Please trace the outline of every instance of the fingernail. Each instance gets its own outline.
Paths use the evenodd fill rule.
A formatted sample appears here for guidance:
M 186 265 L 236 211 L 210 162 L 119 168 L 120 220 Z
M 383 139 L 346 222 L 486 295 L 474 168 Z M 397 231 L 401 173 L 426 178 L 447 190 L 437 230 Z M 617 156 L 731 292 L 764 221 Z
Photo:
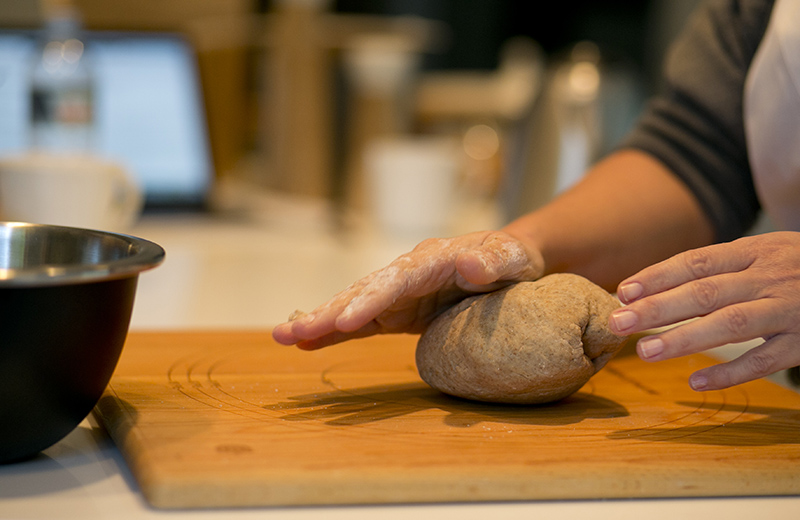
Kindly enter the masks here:
M 612 313 L 611 317 L 617 330 L 622 332 L 634 326 L 637 320 L 636 315 L 632 311 L 624 310 L 619 310 Z
M 689 383 L 691 388 L 696 391 L 701 391 L 707 388 L 708 384 L 708 380 L 705 376 L 697 374 L 693 374 L 690 378 Z
M 662 353 L 664 349 L 664 342 L 659 338 L 646 338 L 639 341 L 638 346 L 639 348 L 640 356 L 645 359 L 650 359 Z
M 641 284 L 637 282 L 630 282 L 622 285 L 618 288 L 618 292 L 623 302 L 628 303 L 633 301 L 642 296 L 643 292 L 643 288 Z

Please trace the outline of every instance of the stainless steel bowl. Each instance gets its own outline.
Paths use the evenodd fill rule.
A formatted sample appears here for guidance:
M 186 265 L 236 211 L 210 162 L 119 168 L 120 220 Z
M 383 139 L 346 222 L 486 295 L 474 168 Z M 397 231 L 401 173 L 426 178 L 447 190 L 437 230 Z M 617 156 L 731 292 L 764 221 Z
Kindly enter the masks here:
M 92 230 L 35 224 L 0 222 L 0 464 L 31 457 L 64 437 L 83 420 L 100 398 L 118 361 L 128 331 L 139 272 L 158 266 L 164 259 L 164 250 L 156 244 L 136 237 Z

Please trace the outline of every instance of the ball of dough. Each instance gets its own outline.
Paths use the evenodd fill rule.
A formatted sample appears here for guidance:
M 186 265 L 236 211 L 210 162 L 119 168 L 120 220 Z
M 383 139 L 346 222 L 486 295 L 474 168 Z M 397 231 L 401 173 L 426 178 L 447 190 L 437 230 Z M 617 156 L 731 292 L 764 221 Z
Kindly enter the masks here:
M 553 274 L 531 282 L 520 282 L 497 291 L 467 298 L 437 317 L 420 338 L 416 352 L 416 362 L 421 378 L 432 387 L 450 395 L 479 401 L 526 404 L 550 402 L 567 397 L 578 390 L 620 350 L 625 340 L 609 331 L 607 317 L 620 303 L 616 298 L 600 287 L 580 276 L 569 274 Z

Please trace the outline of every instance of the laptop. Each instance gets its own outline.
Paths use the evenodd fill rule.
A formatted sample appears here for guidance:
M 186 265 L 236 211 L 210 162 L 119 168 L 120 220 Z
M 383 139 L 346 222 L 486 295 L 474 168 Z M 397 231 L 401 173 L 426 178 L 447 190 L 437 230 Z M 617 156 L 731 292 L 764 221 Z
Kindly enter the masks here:
M 145 194 L 145 208 L 204 208 L 214 174 L 202 90 L 198 75 L 194 50 L 188 42 L 177 34 L 88 31 L 83 39 L 95 81 L 93 110 L 96 129 L 94 152 L 123 163 L 137 179 Z M 0 155 L 19 153 L 29 148 L 30 74 L 38 52 L 37 32 L 0 29 Z

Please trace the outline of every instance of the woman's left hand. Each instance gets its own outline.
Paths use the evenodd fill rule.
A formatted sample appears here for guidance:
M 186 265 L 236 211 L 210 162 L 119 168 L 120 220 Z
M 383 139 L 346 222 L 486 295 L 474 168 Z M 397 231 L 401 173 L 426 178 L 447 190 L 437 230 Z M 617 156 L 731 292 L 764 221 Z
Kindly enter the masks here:
M 610 328 L 617 334 L 626 335 L 687 321 L 662 332 L 642 338 L 637 345 L 637 351 L 642 360 L 659 361 L 703 351 L 727 344 L 763 338 L 764 342 L 731 361 L 699 370 L 690 377 L 689 384 L 697 391 L 721 389 L 763 377 L 800 364 L 800 232 L 775 232 L 742 238 L 738 240 L 688 251 L 644 269 L 620 283 L 617 294 L 625 306 L 612 313 L 609 320 Z

